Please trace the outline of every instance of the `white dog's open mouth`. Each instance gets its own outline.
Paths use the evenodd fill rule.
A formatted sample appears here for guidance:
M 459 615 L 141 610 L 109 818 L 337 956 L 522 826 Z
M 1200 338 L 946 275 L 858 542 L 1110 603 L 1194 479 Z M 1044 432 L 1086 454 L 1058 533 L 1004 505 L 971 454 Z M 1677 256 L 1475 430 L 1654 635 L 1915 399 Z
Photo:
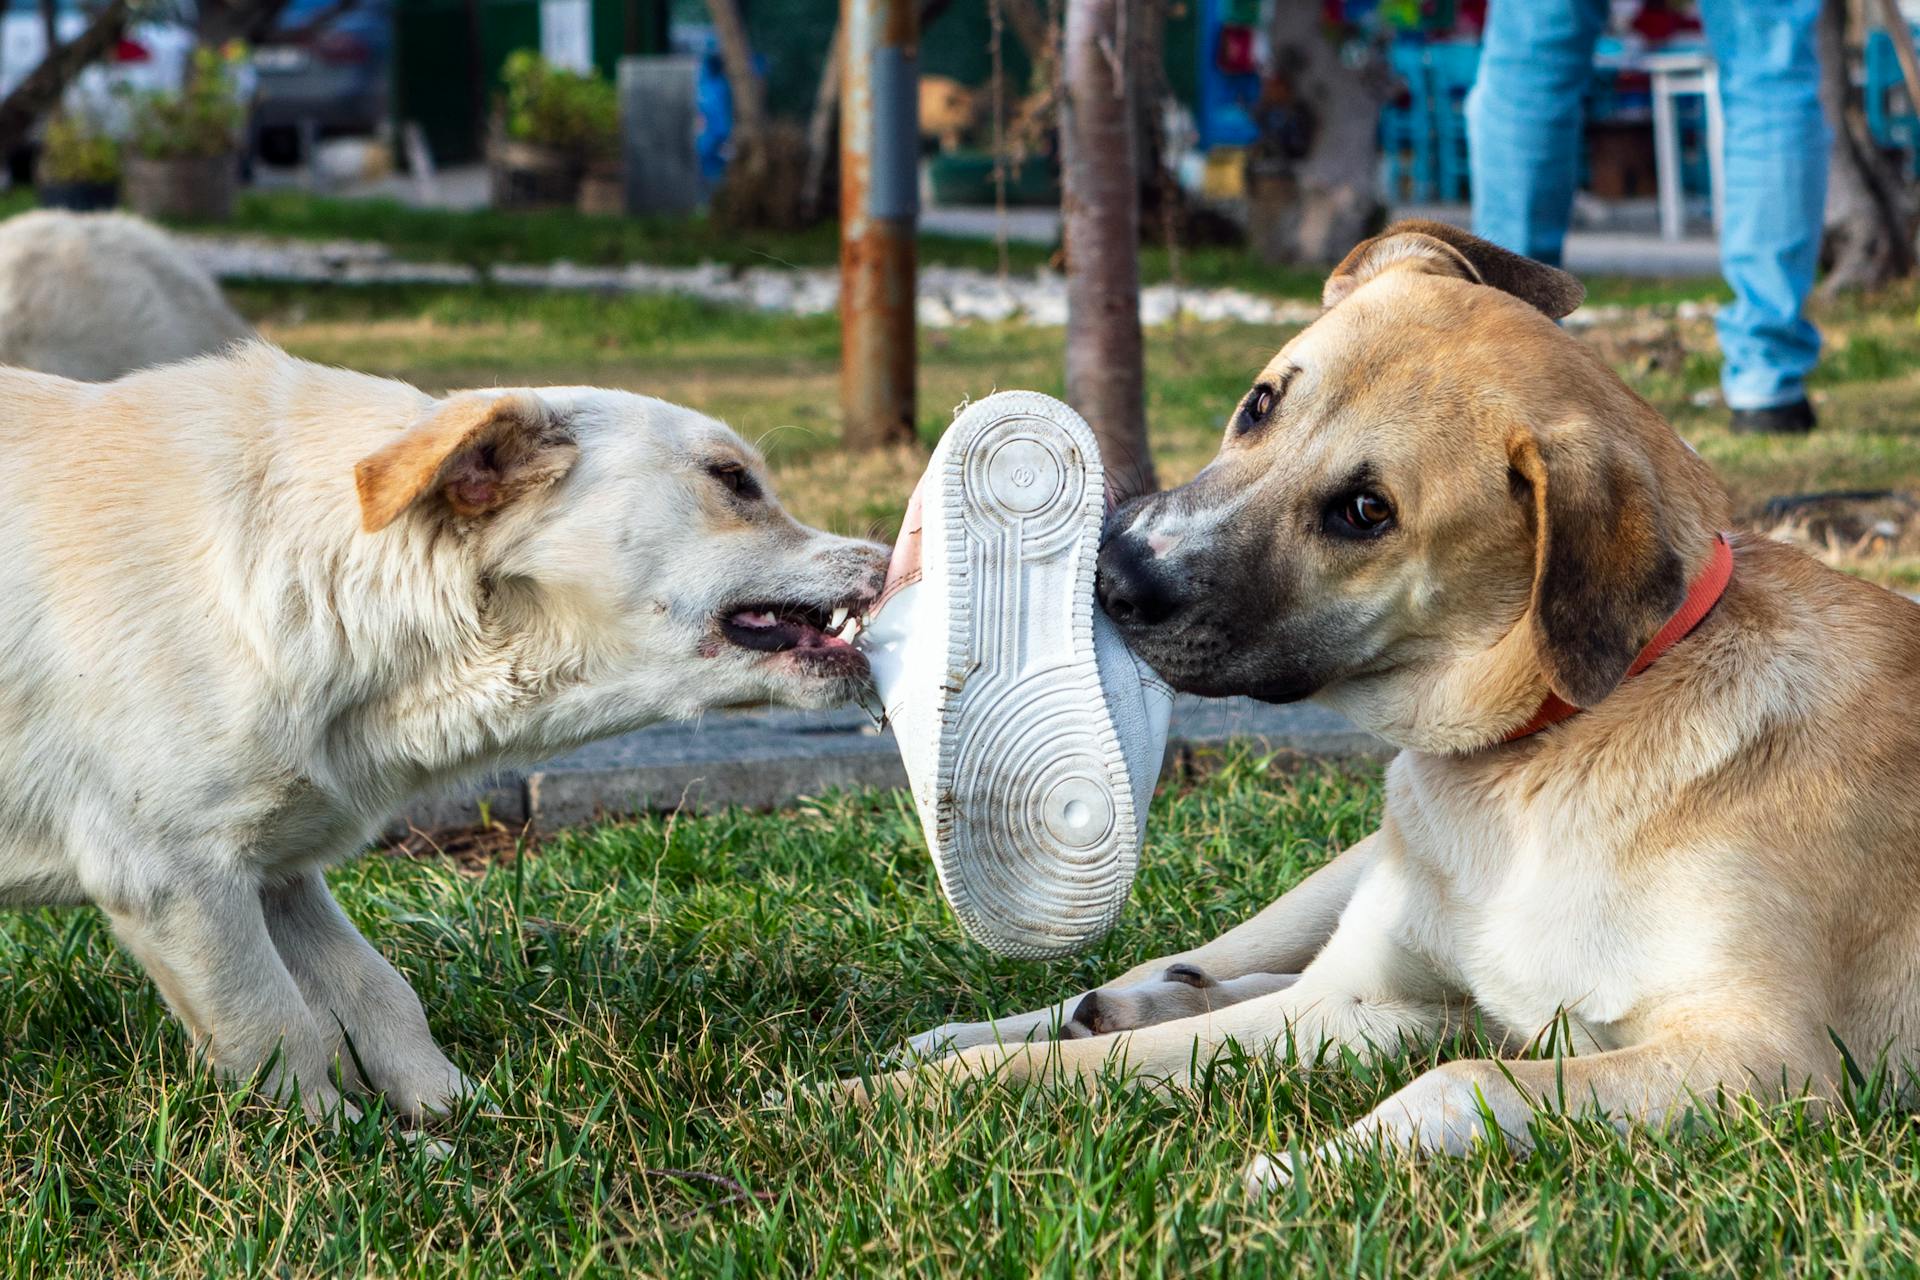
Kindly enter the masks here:
M 849 608 L 796 604 L 759 603 L 727 612 L 719 619 L 719 631 L 731 645 L 755 652 L 792 655 L 793 660 L 820 674 L 853 674 L 866 671 L 866 658 L 841 635 L 853 615 Z

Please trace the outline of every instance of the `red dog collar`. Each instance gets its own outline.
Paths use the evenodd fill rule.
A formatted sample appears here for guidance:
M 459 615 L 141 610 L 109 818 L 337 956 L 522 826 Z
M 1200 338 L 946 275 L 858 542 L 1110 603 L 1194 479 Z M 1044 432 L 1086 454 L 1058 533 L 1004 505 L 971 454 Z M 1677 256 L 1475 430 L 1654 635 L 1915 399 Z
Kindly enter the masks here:
M 1724 595 L 1731 578 L 1734 563 L 1731 548 L 1725 533 L 1716 536 L 1708 565 L 1691 587 L 1681 607 L 1637 656 L 1626 673 L 1627 679 L 1640 674 L 1698 626 Z M 1531 720 L 1505 737 L 1504 743 L 1527 737 L 1580 713 L 1581 709 L 1550 693 Z

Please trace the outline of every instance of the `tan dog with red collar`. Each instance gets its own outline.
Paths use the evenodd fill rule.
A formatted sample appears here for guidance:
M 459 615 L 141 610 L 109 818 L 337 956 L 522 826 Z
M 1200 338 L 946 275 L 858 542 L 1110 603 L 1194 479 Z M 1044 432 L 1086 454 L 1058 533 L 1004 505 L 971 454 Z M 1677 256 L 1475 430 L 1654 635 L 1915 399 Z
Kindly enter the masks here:
M 1563 1106 L 1653 1122 L 1716 1090 L 1829 1094 L 1843 1071 L 1835 1036 L 1860 1060 L 1915 1061 L 1920 1037 L 1920 607 L 1778 545 L 1739 537 L 1722 543 L 1728 501 L 1706 465 L 1592 352 L 1554 325 L 1582 294 L 1574 279 L 1439 225 L 1401 224 L 1355 250 L 1327 282 L 1328 311 L 1275 356 L 1235 414 L 1218 458 L 1190 484 L 1117 512 L 1101 562 L 1100 599 L 1140 654 L 1181 690 L 1284 701 L 1311 696 L 1404 748 L 1389 769 L 1383 826 L 1253 919 L 1210 944 L 1140 966 L 1109 987 L 1018 1018 L 941 1028 L 913 1042 L 920 1053 L 956 1052 L 887 1082 L 901 1088 L 935 1074 L 1090 1077 L 1111 1062 L 1151 1080 L 1180 1079 L 1230 1039 L 1252 1052 L 1294 1046 L 1304 1063 L 1332 1044 L 1370 1055 L 1435 1040 L 1472 1009 L 1516 1051 L 1563 1024 L 1575 1057 L 1446 1063 L 1385 1100 L 1338 1143 L 1456 1152 L 1483 1136 L 1483 1111 L 1521 1144 L 1535 1109 Z M 1268 1186 L 1286 1171 L 1263 1156 L 1249 1180 Z

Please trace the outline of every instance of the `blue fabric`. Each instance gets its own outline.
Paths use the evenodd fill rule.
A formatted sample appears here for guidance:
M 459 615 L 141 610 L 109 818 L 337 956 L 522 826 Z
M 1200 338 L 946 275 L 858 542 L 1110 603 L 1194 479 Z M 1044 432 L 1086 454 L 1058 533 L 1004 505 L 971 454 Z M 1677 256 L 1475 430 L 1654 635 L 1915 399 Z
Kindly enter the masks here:
M 1819 334 L 1802 312 L 1815 275 L 1824 211 L 1830 137 L 1819 101 L 1815 26 L 1821 0 L 1700 0 L 1700 15 L 1719 70 L 1725 129 L 1722 268 L 1736 299 L 1718 315 L 1724 397 L 1730 408 L 1763 408 L 1800 399 L 1819 352 Z M 1606 21 L 1607 0 L 1491 0 L 1480 73 L 1467 103 L 1475 233 L 1542 261 L 1559 264 L 1570 215 L 1581 140 L 1581 96 L 1590 75 L 1594 45 Z

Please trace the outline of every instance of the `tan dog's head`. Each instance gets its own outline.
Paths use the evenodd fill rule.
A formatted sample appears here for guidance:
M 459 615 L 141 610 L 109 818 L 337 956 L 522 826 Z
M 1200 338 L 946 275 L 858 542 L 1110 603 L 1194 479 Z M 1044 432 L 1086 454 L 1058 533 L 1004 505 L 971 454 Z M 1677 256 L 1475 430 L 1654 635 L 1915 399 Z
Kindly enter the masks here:
M 1548 690 L 1582 707 L 1607 695 L 1682 599 L 1725 517 L 1725 498 L 1704 463 L 1596 355 L 1553 323 L 1577 306 L 1583 291 L 1573 277 L 1439 224 L 1403 222 L 1355 249 L 1326 282 L 1326 312 L 1268 363 L 1232 416 L 1219 455 L 1189 485 L 1130 504 L 1115 515 L 1099 564 L 1100 601 L 1137 651 L 1180 690 L 1285 701 L 1316 695 L 1392 741 L 1429 750 L 1472 750 L 1527 721 Z
M 560 636 L 581 681 L 645 717 L 695 714 L 703 708 L 768 703 L 818 707 L 838 704 L 865 691 L 869 674 L 865 658 L 837 636 L 841 610 L 857 613 L 876 595 L 885 569 L 884 548 L 803 527 L 774 498 L 761 457 L 724 425 L 690 410 L 636 395 L 584 387 L 464 393 L 442 402 L 391 443 L 358 463 L 355 475 L 365 533 L 451 548 L 476 571 L 491 613 L 480 625 Z

